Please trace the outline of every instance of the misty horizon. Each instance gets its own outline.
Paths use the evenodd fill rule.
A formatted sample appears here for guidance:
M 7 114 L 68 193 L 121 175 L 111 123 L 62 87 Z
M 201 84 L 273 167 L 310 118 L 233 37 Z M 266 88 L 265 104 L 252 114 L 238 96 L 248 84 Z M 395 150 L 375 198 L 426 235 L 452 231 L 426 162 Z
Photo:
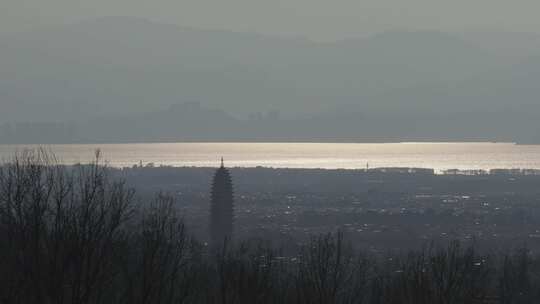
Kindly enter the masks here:
M 321 43 L 308 40 L 220 30 L 199 30 L 149 21 L 138 17 L 103 17 L 61 26 L 45 27 L 38 30 L 0 36 L 1 92 L 0 143 L 59 143 L 148 141 L 205 141 L 223 139 L 229 141 L 337 141 L 364 142 L 429 141 L 498 141 L 528 143 L 540 143 L 540 128 L 536 123 L 540 110 L 538 101 L 540 76 L 540 35 L 512 33 L 447 33 L 439 31 L 389 31 L 358 39 Z
M 172 2 L 163 0 L 157 0 L 151 4 L 139 1 L 113 0 L 96 0 L 90 5 L 76 1 L 58 0 L 41 1 L 33 0 L 24 1 L 6 0 L 0 15 L 0 30 L 6 32 L 16 32 L 58 24 L 75 23 L 82 20 L 98 18 L 104 16 L 128 16 L 149 19 L 157 22 L 174 24 L 185 27 L 226 30 L 241 32 L 257 32 L 263 34 L 308 37 L 313 40 L 323 40 L 330 41 L 353 37 L 362 37 L 376 33 L 397 30 L 417 31 L 422 30 L 430 30 L 450 32 L 479 31 L 539 32 L 540 24 L 535 13 L 540 8 L 535 1 L 521 0 L 515 2 L 479 0 L 473 2 L 462 0 L 447 2 L 435 2 L 422 0 L 398 1 L 394 0 L 382 2 L 374 0 L 352 1 L 338 0 L 333 2 L 297 0 L 265 2 L 256 2 L 244 0 L 233 0 L 226 3 L 212 0 L 184 0 Z

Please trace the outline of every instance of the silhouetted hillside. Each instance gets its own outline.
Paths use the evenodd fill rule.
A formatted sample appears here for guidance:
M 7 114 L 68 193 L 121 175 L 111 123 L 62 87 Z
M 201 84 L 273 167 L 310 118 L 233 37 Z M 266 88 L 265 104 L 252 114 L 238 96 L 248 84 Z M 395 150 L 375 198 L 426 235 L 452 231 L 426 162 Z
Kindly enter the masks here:
M 207 218 L 208 196 L 186 196 L 181 192 L 171 196 L 160 193 L 151 198 L 136 196 L 135 190 L 113 176 L 108 168 L 102 166 L 98 154 L 94 162 L 72 167 L 60 166 L 52 160 L 54 156 L 38 151 L 26 151 L 0 167 L 0 296 L 4 303 L 83 303 L 155 303 L 162 304 L 185 303 L 250 303 L 343 304 L 362 303 L 385 304 L 407 303 L 438 304 L 483 303 L 536 303 L 540 289 L 540 258 L 537 252 L 526 247 L 510 248 L 501 253 L 492 247 L 483 250 L 473 238 L 485 235 L 477 228 L 484 222 L 490 203 L 480 199 L 482 212 L 470 218 L 458 209 L 475 203 L 450 203 L 458 198 L 469 200 L 471 196 L 444 196 L 447 212 L 439 213 L 430 208 L 421 213 L 401 207 L 375 211 L 369 202 L 382 194 L 376 190 L 367 191 L 367 202 L 352 202 L 317 201 L 317 196 L 309 195 L 309 208 L 304 209 L 302 217 L 295 214 L 300 195 L 287 195 L 283 204 L 272 203 L 266 191 L 263 196 L 242 195 L 241 199 L 255 199 L 246 212 L 250 218 L 257 216 L 257 209 L 271 205 L 257 224 L 288 218 L 294 222 L 269 231 L 262 230 L 263 238 L 241 238 L 242 222 L 237 221 L 231 238 L 218 247 L 208 246 L 204 239 L 193 236 L 188 214 L 204 209 Z M 411 225 L 427 220 L 437 220 L 436 224 L 421 225 L 422 232 L 445 224 L 455 227 L 450 233 L 438 233 L 446 240 L 424 239 L 426 245 L 421 248 L 393 250 L 382 253 L 374 249 L 372 240 L 366 238 L 372 229 L 378 240 L 384 240 L 383 234 L 400 232 L 395 226 L 395 220 L 388 224 L 380 224 L 379 217 L 412 217 Z M 509 232 L 503 229 L 500 235 L 493 230 L 508 223 L 499 214 L 520 205 L 506 200 L 503 207 L 494 210 L 499 223 L 489 225 L 487 236 L 503 237 Z M 537 226 L 524 226 L 528 218 L 538 214 L 534 208 L 529 216 L 517 209 L 513 216 L 522 233 Z M 340 227 L 335 233 L 319 233 L 310 225 L 326 225 L 329 221 Z M 299 222 L 311 223 L 300 228 L 309 234 L 301 240 L 289 236 Z M 335 214 L 343 208 L 358 227 L 335 220 Z M 475 232 L 464 240 L 459 240 L 457 231 L 471 225 Z M 459 217 L 467 217 L 469 225 L 460 225 L 453 220 Z M 132 168 L 130 174 L 139 175 L 150 168 Z M 413 232 L 408 224 L 401 235 L 408 236 Z M 529 235 L 530 240 L 539 238 L 537 231 Z M 160 168 L 162 179 L 170 168 Z M 429 196 L 421 195 L 411 199 L 422 200 Z M 288 212 L 275 212 L 284 206 Z M 365 250 L 358 244 L 369 244 Z M 324 208 L 315 206 L 322 203 Z

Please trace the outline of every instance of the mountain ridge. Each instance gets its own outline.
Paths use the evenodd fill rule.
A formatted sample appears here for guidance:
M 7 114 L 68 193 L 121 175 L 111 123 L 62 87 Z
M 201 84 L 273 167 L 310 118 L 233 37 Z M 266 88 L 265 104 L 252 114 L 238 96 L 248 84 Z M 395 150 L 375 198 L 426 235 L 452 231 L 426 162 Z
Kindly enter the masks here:
M 285 118 L 324 116 L 335 111 L 341 111 L 392 117 L 400 113 L 416 113 L 418 117 L 443 114 L 454 115 L 470 108 L 476 113 L 499 112 L 515 104 L 534 104 L 539 92 L 535 83 L 540 82 L 540 66 L 533 57 L 502 56 L 498 50 L 486 48 L 484 44 L 458 34 L 431 31 L 411 32 L 401 31 L 387 32 L 365 38 L 322 43 L 299 38 L 284 38 L 258 34 L 194 29 L 129 17 L 106 17 L 68 25 L 0 37 L 0 124 L 33 121 L 53 122 L 92 121 L 105 117 L 134 117 L 168 108 L 171 104 L 198 101 L 209 107 L 223 110 L 240 119 L 251 113 L 279 110 Z M 397 135 L 402 128 L 389 122 Z

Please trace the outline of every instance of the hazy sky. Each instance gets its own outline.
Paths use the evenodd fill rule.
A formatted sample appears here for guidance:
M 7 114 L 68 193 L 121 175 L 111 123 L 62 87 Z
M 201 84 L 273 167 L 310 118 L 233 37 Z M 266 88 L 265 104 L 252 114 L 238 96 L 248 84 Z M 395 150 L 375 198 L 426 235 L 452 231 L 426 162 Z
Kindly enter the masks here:
M 273 34 L 284 34 L 296 36 L 307 36 L 314 39 L 336 39 L 353 36 L 359 36 L 387 30 L 413 30 L 422 29 L 451 31 L 474 30 L 498 30 L 540 32 L 540 0 L 329 0 L 0 0 L 0 31 L 15 31 L 38 27 L 45 25 L 69 22 L 101 16 L 137 16 L 186 26 L 241 31 L 250 31 Z

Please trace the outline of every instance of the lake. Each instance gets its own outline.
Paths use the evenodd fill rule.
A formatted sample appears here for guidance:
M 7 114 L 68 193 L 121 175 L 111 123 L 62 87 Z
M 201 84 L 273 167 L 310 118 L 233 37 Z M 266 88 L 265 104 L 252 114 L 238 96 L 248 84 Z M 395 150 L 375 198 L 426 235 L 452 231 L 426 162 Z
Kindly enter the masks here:
M 497 168 L 506 169 L 511 168 L 540 169 L 540 145 L 518 145 L 511 143 L 397 143 L 379 144 L 333 143 L 143 143 L 139 144 L 96 144 L 50 145 L 42 146 L 51 151 L 65 164 L 71 164 L 89 161 L 93 156 L 95 150 L 100 149 L 105 160 L 112 166 L 118 167 L 131 166 L 141 162 L 145 165 L 149 163 L 156 165 L 214 167 L 219 165 L 219 159 L 223 156 L 228 167 L 254 167 L 258 166 L 280 168 L 319 168 L 332 169 L 341 168 L 352 169 L 365 168 L 369 162 L 369 168 L 382 167 L 411 167 L 432 168 L 438 171 L 449 169 L 490 169 Z M 5 160 L 10 158 L 15 152 L 38 147 L 34 145 L 0 145 L 0 157 Z

